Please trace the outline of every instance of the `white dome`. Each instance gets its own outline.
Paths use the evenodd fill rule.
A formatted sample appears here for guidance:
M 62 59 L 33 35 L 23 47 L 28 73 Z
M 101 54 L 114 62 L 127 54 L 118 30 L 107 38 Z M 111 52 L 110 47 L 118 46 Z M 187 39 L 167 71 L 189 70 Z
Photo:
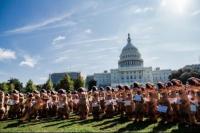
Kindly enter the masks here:
M 139 66 L 143 66 L 143 58 L 142 60 L 141 55 L 138 50 L 131 42 L 130 34 L 128 34 L 127 45 L 123 48 L 121 53 L 119 62 L 118 63 L 119 67 L 128 67 Z

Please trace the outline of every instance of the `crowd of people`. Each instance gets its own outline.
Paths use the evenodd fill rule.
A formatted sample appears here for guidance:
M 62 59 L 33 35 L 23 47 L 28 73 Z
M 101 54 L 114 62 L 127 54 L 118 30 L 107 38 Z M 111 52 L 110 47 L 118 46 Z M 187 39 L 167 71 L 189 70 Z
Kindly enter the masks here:
M 182 84 L 181 80 L 174 79 L 166 83 L 159 82 L 156 86 L 150 83 L 146 83 L 145 87 L 141 86 L 137 83 L 133 83 L 133 87 L 123 86 L 118 86 L 114 88 L 108 87 L 102 88 L 93 87 L 92 90 L 88 91 L 84 88 L 80 88 L 76 91 L 68 93 L 63 89 L 56 91 L 48 91 L 44 89 L 40 91 L 34 91 L 31 93 L 21 93 L 16 90 L 12 91 L 10 94 L 0 91 L 0 120 L 13 119 L 18 118 L 20 122 L 30 121 L 32 119 L 51 118 L 55 118 L 68 119 L 72 113 L 78 116 L 83 120 L 88 118 L 89 115 L 92 115 L 94 120 L 99 120 L 105 118 L 110 118 L 118 114 L 121 117 L 134 122 L 142 122 L 146 117 L 151 123 L 156 123 L 158 119 L 162 119 L 159 121 L 164 124 L 171 123 L 177 123 L 191 125 L 197 125 L 200 120 L 200 79 L 192 77 L 193 78 L 189 78 L 186 85 Z

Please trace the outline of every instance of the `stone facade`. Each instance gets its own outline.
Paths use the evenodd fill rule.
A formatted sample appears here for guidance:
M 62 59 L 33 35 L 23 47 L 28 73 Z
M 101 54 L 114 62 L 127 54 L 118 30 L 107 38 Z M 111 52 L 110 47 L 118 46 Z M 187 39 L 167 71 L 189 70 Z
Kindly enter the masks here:
M 101 86 L 105 87 L 106 86 L 110 86 L 111 84 L 111 74 L 106 71 L 102 72 L 104 73 L 95 73 L 94 76 L 94 80 L 98 81 L 97 82 L 97 86 Z
M 160 82 L 158 81 L 164 82 L 168 81 L 168 78 L 171 73 L 171 71 L 170 69 L 164 70 L 157 69 L 154 71 L 153 72 L 152 67 L 144 67 L 143 64 L 143 60 L 139 51 L 132 43 L 131 41 L 130 34 L 128 34 L 127 44 L 125 46 L 122 50 L 121 55 L 120 53 L 120 58 L 118 62 L 118 68 L 116 69 L 111 69 L 109 74 L 107 71 L 103 73 L 98 73 L 94 74 L 94 78 L 97 82 L 97 86 L 105 86 L 110 85 L 114 87 L 118 85 L 131 85 L 135 82 L 145 83 L 148 82 L 155 82 L 153 83 Z
M 164 70 L 160 70 L 160 68 L 156 68 L 156 70 L 152 71 L 153 79 L 154 83 L 159 82 L 164 82 L 168 81 L 169 75 L 171 74 L 171 70 L 169 69 Z

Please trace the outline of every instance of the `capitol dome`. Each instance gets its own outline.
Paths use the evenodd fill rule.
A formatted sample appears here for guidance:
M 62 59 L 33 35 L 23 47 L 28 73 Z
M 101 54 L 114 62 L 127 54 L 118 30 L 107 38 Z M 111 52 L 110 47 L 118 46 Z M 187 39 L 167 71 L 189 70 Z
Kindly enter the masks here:
M 119 67 L 132 67 L 139 66 L 143 66 L 143 58 L 142 60 L 141 55 L 138 50 L 131 42 L 130 34 L 128 34 L 127 44 L 126 45 L 122 50 L 118 64 Z

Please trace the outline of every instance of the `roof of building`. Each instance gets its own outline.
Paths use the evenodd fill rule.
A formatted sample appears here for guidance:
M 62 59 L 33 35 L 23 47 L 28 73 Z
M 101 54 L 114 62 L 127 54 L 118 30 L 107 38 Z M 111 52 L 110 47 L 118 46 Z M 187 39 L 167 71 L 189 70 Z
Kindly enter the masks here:
M 137 66 L 143 66 L 143 58 L 142 60 L 141 55 L 138 49 L 132 44 L 130 34 L 128 34 L 127 43 L 122 50 L 120 57 L 119 64 L 120 67 Z

